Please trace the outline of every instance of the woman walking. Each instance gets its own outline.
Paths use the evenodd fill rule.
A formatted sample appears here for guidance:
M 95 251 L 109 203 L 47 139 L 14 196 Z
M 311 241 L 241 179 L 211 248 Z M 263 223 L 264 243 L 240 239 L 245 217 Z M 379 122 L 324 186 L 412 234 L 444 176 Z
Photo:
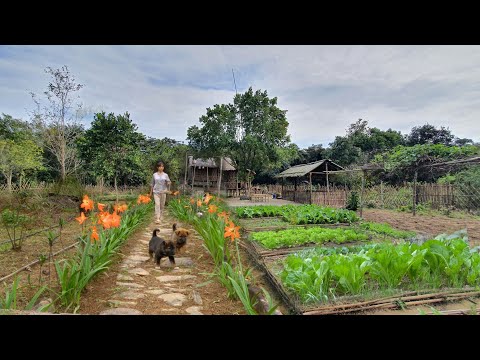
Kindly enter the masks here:
M 165 206 L 166 195 L 170 190 L 171 181 L 170 180 L 168 174 L 164 172 L 165 164 L 161 161 L 156 162 L 156 167 L 157 171 L 153 175 L 151 187 L 150 196 L 151 196 L 153 192 L 155 204 L 155 221 L 158 225 L 163 217 L 164 206 Z

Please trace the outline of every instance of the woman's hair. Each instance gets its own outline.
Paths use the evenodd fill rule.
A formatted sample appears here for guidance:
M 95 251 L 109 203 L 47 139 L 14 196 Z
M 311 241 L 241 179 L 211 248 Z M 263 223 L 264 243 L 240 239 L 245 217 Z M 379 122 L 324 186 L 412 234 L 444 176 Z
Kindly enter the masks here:
M 156 164 L 156 168 L 157 168 L 162 165 L 165 167 L 165 165 L 163 161 L 157 161 Z

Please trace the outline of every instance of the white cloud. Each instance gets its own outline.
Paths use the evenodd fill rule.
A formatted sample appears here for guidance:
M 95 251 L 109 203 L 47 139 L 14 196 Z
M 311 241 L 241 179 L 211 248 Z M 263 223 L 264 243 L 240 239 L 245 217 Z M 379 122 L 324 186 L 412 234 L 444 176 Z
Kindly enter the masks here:
M 208 108 L 216 104 L 232 102 L 235 91 L 232 74 L 233 68 L 238 92 L 243 92 L 250 86 L 256 89 L 266 90 L 271 97 L 278 97 L 278 107 L 288 110 L 289 131 L 294 142 L 301 147 L 321 143 L 325 146 L 337 136 L 344 135 L 347 127 L 360 118 L 369 121 L 369 125 L 385 130 L 389 128 L 408 134 L 412 127 L 429 123 L 433 125 L 449 127 L 454 135 L 480 141 L 480 129 L 476 121 L 480 114 L 480 66 L 480 46 L 474 46 L 214 46 L 95 46 L 0 46 L 0 112 L 28 120 L 26 109 L 33 109 L 33 104 L 28 91 L 41 94 L 46 88 L 50 77 L 43 71 L 47 65 L 56 68 L 67 65 L 77 81 L 86 86 L 78 93 L 86 106 L 119 114 L 128 111 L 141 132 L 152 137 L 185 140 L 188 127 L 199 124 L 198 119 Z

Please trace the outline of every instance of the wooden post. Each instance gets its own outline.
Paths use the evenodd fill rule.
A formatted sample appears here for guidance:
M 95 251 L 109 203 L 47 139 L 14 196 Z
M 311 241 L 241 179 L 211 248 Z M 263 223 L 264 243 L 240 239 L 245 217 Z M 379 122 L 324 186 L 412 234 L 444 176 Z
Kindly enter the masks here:
M 223 159 L 224 158 L 220 157 L 220 164 L 218 178 L 218 187 L 217 196 L 220 197 L 220 192 L 221 182 L 223 166 Z M 238 182 L 237 185 L 238 187 Z
M 310 204 L 312 204 L 312 174 L 310 171 L 309 175 L 310 181 Z
M 284 198 L 284 185 L 285 177 L 282 177 L 282 183 L 281 188 L 282 193 L 281 195 L 283 200 Z
M 329 191 L 329 184 L 328 167 L 328 162 L 325 163 L 326 167 L 326 181 L 327 197 L 327 204 L 330 205 L 330 201 L 329 196 L 330 196 Z
M 413 197 L 412 195 L 413 201 L 412 199 L 413 203 L 412 206 L 413 216 L 417 215 L 416 214 L 416 185 L 418 173 L 418 170 L 415 170 L 414 176 L 413 189 Z
M 238 170 L 236 170 L 236 195 L 234 196 L 238 197 L 236 196 L 240 197 L 240 195 L 238 185 L 239 180 L 238 179 Z
M 383 210 L 384 206 L 384 198 L 383 183 L 383 179 L 380 184 L 380 186 L 381 194 L 380 192 L 381 198 L 381 207 Z
M 207 185 L 207 191 L 208 193 L 209 185 L 209 173 L 208 171 L 209 167 L 207 165 L 206 169 Z
M 294 186 L 294 202 L 296 202 L 297 192 L 297 177 L 293 178 L 295 179 Z
M 185 156 L 186 160 L 185 171 L 184 180 L 184 184 L 183 191 L 186 191 L 187 185 L 187 180 L 188 164 L 188 152 L 186 152 Z
M 192 182 L 192 194 L 193 196 L 194 187 L 194 183 L 196 168 L 196 164 L 194 163 L 193 173 Z
M 360 217 L 362 217 L 363 213 L 363 209 L 364 195 L 365 179 L 365 175 L 363 169 L 362 171 L 362 177 L 361 188 L 360 205 Z

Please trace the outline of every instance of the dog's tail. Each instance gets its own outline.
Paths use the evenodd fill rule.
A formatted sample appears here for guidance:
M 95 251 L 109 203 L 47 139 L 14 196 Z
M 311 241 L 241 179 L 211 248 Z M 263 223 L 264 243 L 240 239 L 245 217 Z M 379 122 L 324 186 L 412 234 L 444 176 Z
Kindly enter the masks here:
M 157 230 L 156 228 L 153 232 L 153 236 L 155 236 L 156 238 L 157 234 L 158 233 L 156 232 L 161 230 L 157 228 Z
M 174 232 L 175 230 L 176 232 L 177 226 L 177 225 L 175 222 L 172 227 Z

